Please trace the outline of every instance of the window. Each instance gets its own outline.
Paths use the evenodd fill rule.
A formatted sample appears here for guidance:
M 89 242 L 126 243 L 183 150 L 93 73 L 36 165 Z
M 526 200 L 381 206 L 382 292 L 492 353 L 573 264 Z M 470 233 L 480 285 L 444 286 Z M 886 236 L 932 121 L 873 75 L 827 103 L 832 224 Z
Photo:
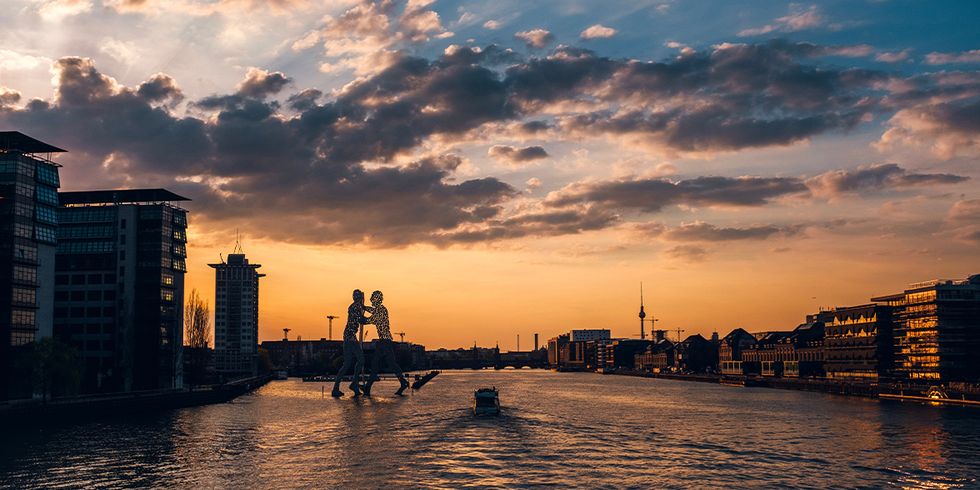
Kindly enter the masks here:
M 88 284 L 102 284 L 102 275 L 100 274 L 88 274 L 87 280 Z
M 77 291 L 71 291 L 71 300 L 74 301 L 84 301 L 85 299 L 85 292 L 83 291 L 79 291 L 75 290 Z
M 76 274 L 71 277 L 71 281 L 72 285 L 84 285 L 86 282 L 86 276 L 81 274 Z
M 107 284 L 112 284 L 116 282 L 116 275 L 114 274 L 105 274 L 104 279 L 104 283 Z
M 38 182 L 50 185 L 56 187 L 60 186 L 59 176 L 57 167 L 45 164 L 40 164 L 36 166 L 37 170 L 36 178 Z
M 37 284 L 37 269 L 34 267 L 28 267 L 15 265 L 13 269 L 13 281 L 30 284 Z
M 14 206 L 14 211 L 15 215 L 19 216 L 28 217 L 28 218 L 33 217 L 34 208 L 29 202 L 23 201 L 17 201 Z
M 39 204 L 36 207 L 36 217 L 38 221 L 45 223 L 53 224 L 57 224 L 57 215 L 56 208 Z
M 87 291 L 86 297 L 87 301 L 101 301 L 102 299 L 102 295 L 100 290 L 89 290 L 91 291 Z
M 174 298 L 174 294 L 173 291 L 167 290 L 162 290 L 161 293 L 161 298 L 163 301 L 172 302 Z
M 26 288 L 14 287 L 12 290 L 12 298 L 14 303 L 33 305 L 36 303 L 36 290 L 32 288 Z
M 173 275 L 169 274 L 163 274 L 161 280 L 163 285 L 170 286 L 174 285 L 174 279 Z
M 59 203 L 57 192 L 53 187 L 43 186 L 37 186 L 37 201 L 42 203 L 49 204 L 56 207 Z
M 33 238 L 33 226 L 30 224 L 18 223 L 14 223 L 14 236 L 26 238 Z
M 72 307 L 70 310 L 70 316 L 74 318 L 80 318 L 84 317 L 84 311 L 85 311 L 83 307 Z
M 59 274 L 60 275 L 56 275 L 55 281 L 56 285 L 68 285 L 69 283 L 70 276 L 69 275 Z
M 42 225 L 38 224 L 35 228 L 36 238 L 37 240 L 50 243 L 57 243 L 57 235 L 56 230 L 53 226 Z
M 103 293 L 103 297 L 105 301 L 114 300 L 116 297 L 116 292 L 113 290 L 104 290 Z
M 14 258 L 23 261 L 36 262 L 38 257 L 37 247 L 35 245 L 31 245 L 16 243 L 14 246 Z
M 31 310 L 13 309 L 11 313 L 11 322 L 13 325 L 26 326 L 35 326 L 35 312 Z
M 33 331 L 13 330 L 11 332 L 11 346 L 20 346 L 29 344 L 33 342 L 35 336 Z
M 55 292 L 55 301 L 68 301 L 69 299 L 69 292 L 67 291 L 61 290 Z
M 120 229 L 126 229 L 126 220 L 127 219 L 124 218 L 120 219 Z
M 86 311 L 86 317 L 92 318 L 101 317 L 101 308 L 97 307 L 89 307 Z

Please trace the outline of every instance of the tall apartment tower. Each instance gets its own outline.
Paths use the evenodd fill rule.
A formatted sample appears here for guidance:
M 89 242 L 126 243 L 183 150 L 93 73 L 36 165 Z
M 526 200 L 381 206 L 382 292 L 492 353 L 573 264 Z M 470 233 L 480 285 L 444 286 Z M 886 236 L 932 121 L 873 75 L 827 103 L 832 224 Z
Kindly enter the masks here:
M 183 299 L 186 252 L 187 212 L 172 203 L 189 200 L 164 189 L 127 189 L 60 193 L 60 201 L 55 286 L 54 330 L 57 337 L 75 346 L 84 361 L 81 386 L 83 392 L 109 392 L 139 390 L 177 389 L 182 387 Z
M 259 318 L 259 279 L 265 275 L 258 272 L 259 264 L 250 264 L 244 253 L 234 253 L 229 255 L 226 262 L 208 265 L 216 270 L 215 305 L 215 365 L 218 372 L 227 375 L 257 375 L 258 322 Z
M 51 154 L 66 151 L 15 131 L 0 132 L 0 399 L 31 397 L 30 372 L 23 372 L 26 365 L 15 361 L 35 340 L 52 335 L 52 320 L 54 288 L 54 275 L 59 177 L 58 165 L 51 160 Z

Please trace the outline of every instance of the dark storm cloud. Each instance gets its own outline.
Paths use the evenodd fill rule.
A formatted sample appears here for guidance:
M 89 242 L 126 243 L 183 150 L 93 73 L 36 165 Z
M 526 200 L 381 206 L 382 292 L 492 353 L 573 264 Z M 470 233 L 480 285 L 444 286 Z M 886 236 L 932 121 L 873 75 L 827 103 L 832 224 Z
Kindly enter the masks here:
M 512 52 L 498 48 L 455 47 L 433 61 L 398 53 L 390 66 L 329 96 L 313 88 L 273 98 L 291 85 L 285 73 L 251 69 L 236 91 L 189 102 L 192 115 L 178 116 L 173 108 L 182 95 L 176 81 L 161 73 L 134 88 L 122 86 L 97 70 L 89 58 L 63 58 L 56 63 L 57 87 L 53 100 L 31 100 L 21 109 L 7 107 L 18 99 L 7 95 L 0 123 L 69 149 L 65 174 L 101 183 L 111 178 L 131 184 L 172 187 L 193 197 L 195 215 L 213 228 L 244 220 L 256 223 L 254 233 L 278 239 L 320 243 L 364 242 L 377 246 L 400 246 L 418 242 L 444 244 L 523 236 L 575 233 L 616 224 L 619 210 L 655 212 L 666 206 L 761 206 L 777 198 L 807 192 L 801 179 L 756 177 L 702 177 L 673 182 L 655 179 L 574 184 L 552 195 L 538 214 L 506 210 L 518 191 L 494 177 L 457 181 L 458 157 L 443 155 L 402 163 L 434 134 L 452 142 L 491 122 L 541 133 L 567 128 L 584 133 L 634 133 L 674 149 L 708 151 L 785 144 L 825 132 L 850 128 L 881 104 L 874 85 L 888 78 L 876 72 L 820 67 L 808 63 L 815 55 L 812 47 L 782 41 L 763 44 L 727 46 L 666 61 L 650 62 L 605 58 L 586 50 L 563 47 L 546 56 L 520 59 Z M 605 111 L 564 110 L 560 119 L 539 111 L 553 104 L 599 104 Z M 910 173 L 887 181 L 896 185 L 916 185 L 949 178 Z M 527 157 L 544 154 L 544 148 L 529 147 L 513 153 Z M 968 123 L 969 110 L 949 113 L 949 119 Z M 285 114 L 276 99 L 283 99 L 290 112 Z
M 689 53 L 667 61 L 620 60 L 603 57 L 585 49 L 561 47 L 548 57 L 532 59 L 508 69 L 506 78 L 513 91 L 512 99 L 527 112 L 544 104 L 575 100 L 611 103 L 624 100 L 656 101 L 660 106 L 655 110 L 636 104 L 617 104 L 615 109 L 562 118 L 562 128 L 582 133 L 638 134 L 674 149 L 685 151 L 737 150 L 742 148 L 789 144 L 826 131 L 851 129 L 875 109 L 875 84 L 889 79 L 884 73 L 858 69 L 821 68 L 802 63 L 810 58 L 834 53 L 844 49 L 777 40 L 762 44 L 721 46 L 711 51 Z
M 139 85 L 136 91 L 137 95 L 151 102 L 167 102 L 174 105 L 182 101 L 184 97 L 182 92 L 173 78 L 168 75 L 162 73 L 158 73 Z
M 15 104 L 19 102 L 21 98 L 21 93 L 15 90 L 9 89 L 5 87 L 0 86 L 0 108 L 6 106 Z
M 913 173 L 895 164 L 888 164 L 879 164 L 853 170 L 833 170 L 807 180 L 806 184 L 815 194 L 825 196 L 834 197 L 846 194 L 870 191 L 879 191 L 912 187 L 962 183 L 970 178 L 951 174 L 931 173 Z
M 731 227 L 720 227 L 704 222 L 684 223 L 664 233 L 663 237 L 672 241 L 700 241 L 711 242 L 766 239 L 778 235 L 793 235 L 801 232 L 804 227 L 779 227 L 770 225 L 752 226 L 743 228 Z
M 547 158 L 549 156 L 546 150 L 540 146 L 532 146 L 521 148 L 505 145 L 496 145 L 488 149 L 488 155 L 496 158 L 505 160 L 514 163 L 521 163 L 539 159 Z
M 700 177 L 676 182 L 665 179 L 645 179 L 606 181 L 574 184 L 552 194 L 545 201 L 552 206 L 562 206 L 571 204 L 592 203 L 610 209 L 629 209 L 648 212 L 657 212 L 665 207 L 679 205 L 696 207 L 701 206 L 763 206 L 775 198 L 807 192 L 807 188 L 800 179 L 790 178 L 740 177 L 736 178 L 720 177 Z
M 252 68 L 247 71 L 246 77 L 241 83 L 238 88 L 238 93 L 243 96 L 248 97 L 261 98 L 278 93 L 288 84 L 293 81 L 284 74 L 280 72 L 270 72 L 256 68 Z
M 479 242 L 535 236 L 553 236 L 566 235 L 607 228 L 619 222 L 619 216 L 608 211 L 593 207 L 575 207 L 570 209 L 540 211 L 527 213 L 501 220 L 490 220 L 477 229 L 465 229 L 440 236 L 435 243 L 442 244 Z

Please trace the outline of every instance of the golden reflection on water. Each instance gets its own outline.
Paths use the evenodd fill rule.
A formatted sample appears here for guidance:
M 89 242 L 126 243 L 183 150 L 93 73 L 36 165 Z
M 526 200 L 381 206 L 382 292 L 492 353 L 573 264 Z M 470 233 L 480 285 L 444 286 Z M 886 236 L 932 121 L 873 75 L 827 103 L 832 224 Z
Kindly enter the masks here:
M 445 372 L 421 391 L 406 397 L 394 397 L 394 383 L 377 384 L 374 398 L 336 399 L 321 395 L 321 384 L 291 380 L 271 383 L 254 394 L 229 403 L 169 412 L 139 419 L 61 428 L 42 434 L 27 432 L 4 444 L 0 460 L 0 486 L 144 486 L 222 488 L 266 487 L 291 488 L 457 487 L 472 485 L 494 488 L 551 484 L 576 487 L 795 486 L 976 486 L 980 456 L 980 410 L 888 403 L 818 394 L 622 377 L 538 371 Z M 468 410 L 474 388 L 493 385 L 501 389 L 502 417 L 474 418 Z

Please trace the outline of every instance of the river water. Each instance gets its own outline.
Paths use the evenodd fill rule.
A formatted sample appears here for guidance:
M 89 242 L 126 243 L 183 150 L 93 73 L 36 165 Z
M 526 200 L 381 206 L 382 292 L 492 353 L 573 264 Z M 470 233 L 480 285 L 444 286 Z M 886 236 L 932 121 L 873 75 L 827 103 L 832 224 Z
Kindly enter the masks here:
M 482 487 L 560 486 L 589 488 L 714 487 L 890 487 L 967 488 L 980 487 L 980 409 L 930 406 L 810 393 L 580 373 L 505 370 L 444 372 L 421 390 L 404 397 L 394 397 L 395 381 L 380 382 L 372 399 L 334 399 L 320 395 L 322 384 L 279 380 L 229 403 L 163 412 L 134 419 L 104 421 L 4 434 L 0 450 L 0 487 L 88 487 L 275 488 Z M 469 412 L 473 389 L 496 385 L 505 411 L 498 417 L 476 419 Z

